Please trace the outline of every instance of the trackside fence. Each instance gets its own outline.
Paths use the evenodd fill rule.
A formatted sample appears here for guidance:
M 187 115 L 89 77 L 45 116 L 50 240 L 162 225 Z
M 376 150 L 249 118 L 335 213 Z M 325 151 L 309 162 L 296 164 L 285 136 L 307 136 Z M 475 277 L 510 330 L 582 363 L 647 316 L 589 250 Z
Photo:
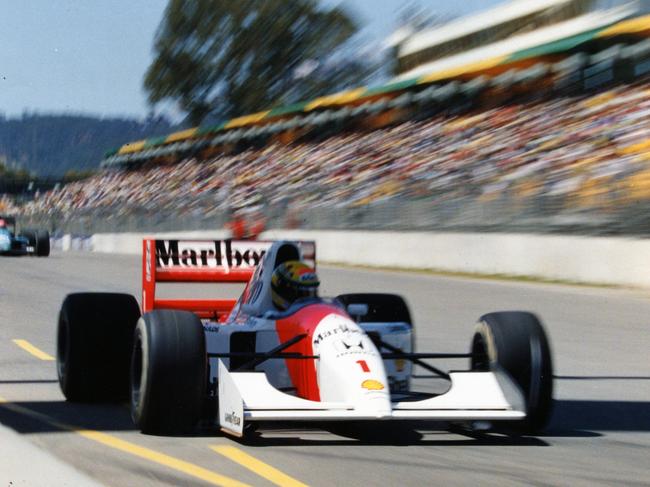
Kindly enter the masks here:
M 441 199 L 403 200 L 392 200 L 357 206 L 309 206 L 298 204 L 279 204 L 262 206 L 253 218 L 263 217 L 266 229 L 288 228 L 312 230 L 444 231 L 554 233 L 585 235 L 615 235 L 650 236 L 650 202 L 640 202 L 618 206 L 609 202 L 601 205 L 577 206 L 565 198 L 547 197 L 523 200 L 507 196 L 489 200 L 467 197 Z M 213 230 L 224 228 L 232 214 L 231 208 L 195 208 L 189 211 L 168 208 L 148 209 L 133 207 L 105 207 L 96 209 L 70 211 L 66 213 L 45 213 L 21 216 L 22 227 L 32 226 L 48 228 L 52 233 L 87 235 L 96 233 Z

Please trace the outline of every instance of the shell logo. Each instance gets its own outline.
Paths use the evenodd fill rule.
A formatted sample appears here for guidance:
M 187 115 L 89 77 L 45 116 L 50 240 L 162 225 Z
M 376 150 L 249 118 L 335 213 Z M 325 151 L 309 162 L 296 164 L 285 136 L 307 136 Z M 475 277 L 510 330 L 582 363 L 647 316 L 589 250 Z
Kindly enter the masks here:
M 361 385 L 361 387 L 370 390 L 380 390 L 384 389 L 384 385 L 380 382 L 376 380 L 372 380 L 370 379 L 368 380 L 364 380 Z

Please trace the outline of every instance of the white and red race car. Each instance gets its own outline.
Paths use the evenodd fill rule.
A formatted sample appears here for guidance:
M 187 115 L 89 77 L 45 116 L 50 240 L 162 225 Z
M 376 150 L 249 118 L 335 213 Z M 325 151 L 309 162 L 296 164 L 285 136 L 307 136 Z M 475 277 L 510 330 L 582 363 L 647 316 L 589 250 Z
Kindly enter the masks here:
M 191 431 L 201 421 L 219 425 L 223 431 L 240 437 L 259 421 L 435 420 L 449 422 L 487 422 L 514 426 L 519 432 L 532 433 L 546 425 L 552 407 L 552 368 L 549 344 L 541 324 L 531 313 L 516 311 L 490 313 L 480 317 L 468 353 L 414 353 L 411 315 L 403 298 L 392 294 L 349 294 L 331 298 L 303 298 L 283 312 L 274 307 L 270 289 L 273 270 L 285 261 L 306 260 L 315 266 L 315 242 L 190 241 L 146 239 L 143 243 L 142 306 L 132 295 L 109 293 L 78 293 L 68 295 L 63 302 L 58 321 L 57 367 L 60 386 L 68 401 L 130 401 L 133 420 L 142 432 L 168 434 Z M 163 299 L 156 296 L 156 284 L 170 282 L 248 283 L 239 299 Z M 414 364 L 449 381 L 447 392 L 427 394 L 410 390 Z M 444 372 L 424 360 L 468 357 L 469 370 Z

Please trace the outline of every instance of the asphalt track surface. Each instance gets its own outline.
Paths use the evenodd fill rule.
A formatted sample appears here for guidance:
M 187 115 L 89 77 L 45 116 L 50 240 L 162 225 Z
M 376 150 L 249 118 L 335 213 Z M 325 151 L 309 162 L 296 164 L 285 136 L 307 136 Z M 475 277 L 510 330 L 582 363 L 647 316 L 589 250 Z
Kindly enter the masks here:
M 262 425 L 261 435 L 243 444 L 212 430 L 185 437 L 144 436 L 133 429 L 126 405 L 83 405 L 66 403 L 58 388 L 54 362 L 56 316 L 66 293 L 91 290 L 139 293 L 140 261 L 135 257 L 82 253 L 54 253 L 49 259 L 3 258 L 0 264 L 0 421 L 26 440 L 101 483 L 109 486 L 186 485 L 349 485 L 650 485 L 650 295 L 637 291 L 467 279 L 412 274 L 322 267 L 323 294 L 368 291 L 398 292 L 407 298 L 415 318 L 418 351 L 466 352 L 475 321 L 483 312 L 518 308 L 535 311 L 543 320 L 550 337 L 555 363 L 555 408 L 548 430 L 541 436 L 515 438 L 497 434 L 451 429 L 440 423 L 381 423 L 366 427 L 294 424 Z M 4 479 L 0 471 L 0 485 L 21 485 L 20 479 Z M 459 369 L 467 365 L 459 361 L 442 365 Z M 41 485 L 54 485 L 44 471 Z M 174 292 L 187 293 L 186 286 Z

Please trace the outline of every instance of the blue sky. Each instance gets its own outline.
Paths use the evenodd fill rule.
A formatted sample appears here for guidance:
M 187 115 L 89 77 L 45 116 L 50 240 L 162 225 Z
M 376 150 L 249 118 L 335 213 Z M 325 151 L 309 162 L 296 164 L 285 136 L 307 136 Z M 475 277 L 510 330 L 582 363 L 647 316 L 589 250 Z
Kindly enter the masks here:
M 46 113 L 64 112 L 143 117 L 147 114 L 146 96 L 142 88 L 143 75 L 152 58 L 151 50 L 154 33 L 162 17 L 167 0 L 0 0 L 0 112 L 8 116 L 16 116 L 26 111 Z M 405 0 L 322 0 L 327 5 L 342 4 L 351 8 L 366 26 L 361 36 L 371 41 L 381 40 L 391 33 L 396 11 L 405 4 Z M 419 0 L 419 4 L 435 12 L 446 14 L 464 14 L 493 6 L 503 0 Z

